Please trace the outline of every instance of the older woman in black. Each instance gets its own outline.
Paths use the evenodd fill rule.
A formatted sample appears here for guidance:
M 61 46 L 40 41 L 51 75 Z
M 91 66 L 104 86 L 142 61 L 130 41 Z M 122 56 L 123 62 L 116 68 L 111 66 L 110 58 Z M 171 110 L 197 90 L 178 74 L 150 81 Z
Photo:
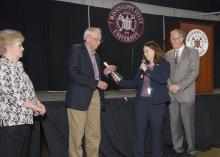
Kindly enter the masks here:
M 119 82 L 119 86 L 127 88 L 136 88 L 137 92 L 134 103 L 135 103 L 134 111 L 134 115 L 135 121 L 134 128 L 135 138 L 133 148 L 133 153 L 134 157 L 144 157 L 144 143 L 147 130 L 148 128 L 151 132 L 152 140 L 152 157 L 162 157 L 162 131 L 164 122 L 165 112 L 167 105 L 166 103 L 170 100 L 166 83 L 168 78 L 170 74 L 170 68 L 169 63 L 164 60 L 165 55 L 158 44 L 154 41 L 150 41 L 145 43 L 143 47 L 143 58 L 145 61 L 145 63 L 142 61 L 140 68 L 133 79 L 128 81 L 123 79 Z M 116 78 L 112 77 L 116 80 Z
M 14 30 L 2 30 L 0 33 L 0 97 L 0 157 L 28 157 L 28 152 L 29 140 L 31 129 L 31 124 L 33 124 L 33 115 L 44 115 L 46 111 L 44 105 L 40 103 L 35 94 L 33 86 L 31 81 L 28 76 L 25 72 L 22 63 L 18 60 L 22 57 L 24 49 L 22 45 L 24 39 L 23 35 L 19 32 Z

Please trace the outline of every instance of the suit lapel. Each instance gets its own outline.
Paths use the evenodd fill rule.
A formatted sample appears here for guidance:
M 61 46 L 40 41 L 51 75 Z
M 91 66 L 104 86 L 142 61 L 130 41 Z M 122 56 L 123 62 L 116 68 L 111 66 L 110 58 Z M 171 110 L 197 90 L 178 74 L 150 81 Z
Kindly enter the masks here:
M 185 46 L 183 50 L 179 61 L 178 64 L 184 61 L 185 59 L 188 55 L 188 50 L 186 46 Z
M 89 69 L 88 68 L 90 74 L 91 72 L 94 77 L 94 72 L 91 59 L 89 55 L 89 53 L 84 43 L 83 46 L 83 52 L 85 56 L 86 63 L 88 63 L 88 67 Z
M 172 65 L 175 65 L 175 53 L 174 49 L 173 49 L 170 55 L 171 55 L 171 59 Z

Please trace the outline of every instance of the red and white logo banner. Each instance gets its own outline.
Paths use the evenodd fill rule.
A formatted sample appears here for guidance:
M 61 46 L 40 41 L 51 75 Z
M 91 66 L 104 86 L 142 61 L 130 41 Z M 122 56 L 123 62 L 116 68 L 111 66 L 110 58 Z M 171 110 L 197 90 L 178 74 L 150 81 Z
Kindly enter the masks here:
M 140 10 L 134 5 L 130 3 L 126 2 L 122 2 L 114 6 L 111 10 L 108 17 L 108 25 L 111 32 L 114 37 L 118 40 L 124 43 L 132 43 L 138 39 L 142 34 L 144 29 L 144 19 L 142 14 Z

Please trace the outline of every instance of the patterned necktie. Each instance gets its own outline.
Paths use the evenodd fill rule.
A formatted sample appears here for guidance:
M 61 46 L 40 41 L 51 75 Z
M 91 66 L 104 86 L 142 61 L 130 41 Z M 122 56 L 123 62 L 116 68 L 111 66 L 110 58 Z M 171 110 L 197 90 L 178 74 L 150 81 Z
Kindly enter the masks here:
M 179 50 L 177 50 L 179 49 L 175 50 L 175 64 L 177 64 L 179 60 L 180 56 L 179 55 Z

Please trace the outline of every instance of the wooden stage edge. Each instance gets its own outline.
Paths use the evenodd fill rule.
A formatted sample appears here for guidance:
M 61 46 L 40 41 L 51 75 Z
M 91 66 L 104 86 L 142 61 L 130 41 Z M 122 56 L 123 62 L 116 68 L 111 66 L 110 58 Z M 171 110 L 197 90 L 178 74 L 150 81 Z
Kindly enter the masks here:
M 64 101 L 65 99 L 65 97 L 66 91 L 36 91 L 37 96 L 40 101 Z M 134 97 L 136 92 L 136 90 L 132 89 L 120 89 L 118 90 L 113 90 L 105 91 L 105 98 L 125 98 Z M 216 94 L 220 94 L 220 89 L 214 89 L 214 92 L 212 93 L 198 94 L 201 95 L 207 95 Z

